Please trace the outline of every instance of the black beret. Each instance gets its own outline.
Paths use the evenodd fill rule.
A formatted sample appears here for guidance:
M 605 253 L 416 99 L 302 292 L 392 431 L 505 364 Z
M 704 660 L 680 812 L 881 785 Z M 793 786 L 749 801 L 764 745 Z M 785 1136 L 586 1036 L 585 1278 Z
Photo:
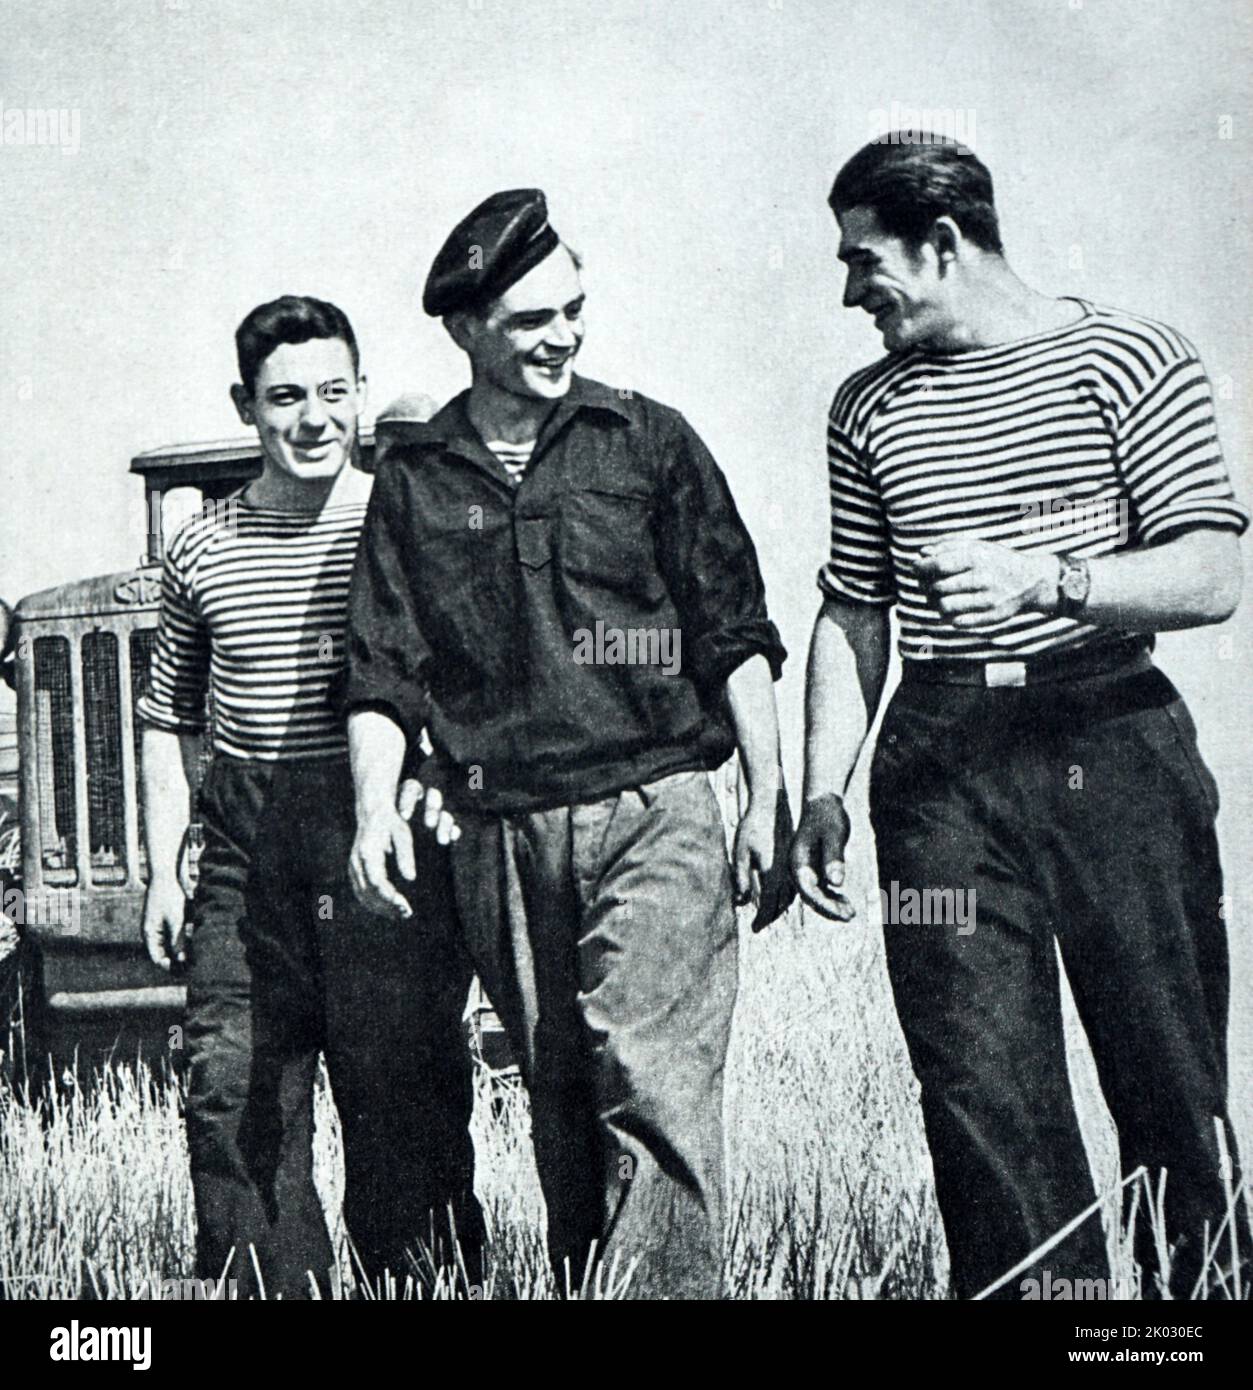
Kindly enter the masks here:
M 555 249 L 560 240 L 548 221 L 546 201 L 543 192 L 534 188 L 499 192 L 486 199 L 455 227 L 434 259 L 424 290 L 422 306 L 428 315 L 438 317 L 483 304 L 502 294 Z

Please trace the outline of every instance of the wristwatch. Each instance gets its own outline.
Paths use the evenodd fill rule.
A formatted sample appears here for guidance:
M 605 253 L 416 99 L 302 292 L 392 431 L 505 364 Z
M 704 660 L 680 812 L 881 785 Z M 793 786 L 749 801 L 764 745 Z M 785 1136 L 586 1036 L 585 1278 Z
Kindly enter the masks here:
M 1063 554 L 1057 557 L 1060 564 L 1057 610 L 1058 616 L 1073 619 L 1081 617 L 1088 599 L 1090 587 L 1090 574 L 1088 564 L 1086 560 Z

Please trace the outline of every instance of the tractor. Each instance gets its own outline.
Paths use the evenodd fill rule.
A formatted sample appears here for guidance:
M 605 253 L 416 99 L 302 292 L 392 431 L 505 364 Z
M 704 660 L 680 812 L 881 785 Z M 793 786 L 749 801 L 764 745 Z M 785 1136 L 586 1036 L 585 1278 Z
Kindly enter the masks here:
M 103 1064 L 142 1058 L 152 1066 L 178 1065 L 185 988 L 148 961 L 139 926 L 147 876 L 141 788 L 142 735 L 133 709 L 145 682 L 158 618 L 164 538 L 189 511 L 220 504 L 262 470 L 256 438 L 174 446 L 136 455 L 129 469 L 144 484 L 146 553 L 137 568 L 57 586 L 0 608 L 0 674 L 16 692 L 16 719 L 0 717 L 0 1067 L 10 1081 L 39 1087 L 90 1075 Z M 466 1013 L 468 1043 L 482 1064 L 506 1078 L 510 1068 L 502 1030 L 476 983 Z M 393 405 L 358 441 L 354 463 L 368 473 L 374 469 L 377 431 L 381 450 L 431 413 L 430 403 L 416 397 Z M 198 839 L 194 821 L 185 837 L 179 875 L 189 895 L 194 889 Z M 212 754 L 207 737 L 198 770 L 202 778 Z

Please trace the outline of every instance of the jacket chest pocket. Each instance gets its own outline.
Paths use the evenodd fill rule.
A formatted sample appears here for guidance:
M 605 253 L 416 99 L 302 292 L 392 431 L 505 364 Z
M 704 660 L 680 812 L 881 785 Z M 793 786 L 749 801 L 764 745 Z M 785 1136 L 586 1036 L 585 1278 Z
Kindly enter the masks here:
M 514 536 L 518 560 L 521 566 L 528 570 L 541 570 L 551 562 L 553 554 L 553 519 L 548 516 L 519 516 L 514 517 Z
M 652 497 L 646 493 L 603 485 L 578 488 L 564 498 L 559 533 L 562 570 L 583 585 L 605 589 L 656 604 L 665 596 L 665 586 L 658 568 L 652 529 Z

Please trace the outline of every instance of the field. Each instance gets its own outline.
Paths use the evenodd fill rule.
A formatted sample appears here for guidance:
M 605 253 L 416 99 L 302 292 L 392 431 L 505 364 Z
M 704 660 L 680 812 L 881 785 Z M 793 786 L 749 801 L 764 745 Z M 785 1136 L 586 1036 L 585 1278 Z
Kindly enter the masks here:
M 743 941 L 742 986 L 728 1076 L 727 1118 L 732 1204 L 727 1263 L 727 1287 L 736 1298 L 938 1298 L 946 1289 L 946 1262 L 913 1082 L 890 1003 L 877 928 L 863 919 L 841 930 L 794 912 L 769 932 Z M 164 1079 L 120 1067 L 96 1090 L 64 1091 L 45 1121 L 14 1096 L 0 1092 L 0 1282 L 8 1299 L 64 1296 L 153 1297 L 164 1281 L 184 1278 L 191 1270 L 192 1205 L 176 1090 Z M 529 1150 L 525 1098 L 510 1092 L 493 1114 L 484 1082 L 474 1117 L 481 1190 L 494 1232 L 489 1298 L 553 1297 L 542 1254 L 542 1212 Z M 1071 1062 L 1089 1146 L 1102 1189 L 1115 1182 L 1113 1138 L 1082 1038 L 1072 1026 Z M 337 1211 L 338 1142 L 332 1108 L 324 1094 L 319 1104 L 318 1171 L 328 1210 Z M 1134 1292 L 1124 1240 L 1112 1237 L 1120 1292 Z M 437 1286 L 436 1296 L 465 1296 L 451 1278 Z M 382 1296 L 413 1296 L 414 1287 L 403 1283 Z

